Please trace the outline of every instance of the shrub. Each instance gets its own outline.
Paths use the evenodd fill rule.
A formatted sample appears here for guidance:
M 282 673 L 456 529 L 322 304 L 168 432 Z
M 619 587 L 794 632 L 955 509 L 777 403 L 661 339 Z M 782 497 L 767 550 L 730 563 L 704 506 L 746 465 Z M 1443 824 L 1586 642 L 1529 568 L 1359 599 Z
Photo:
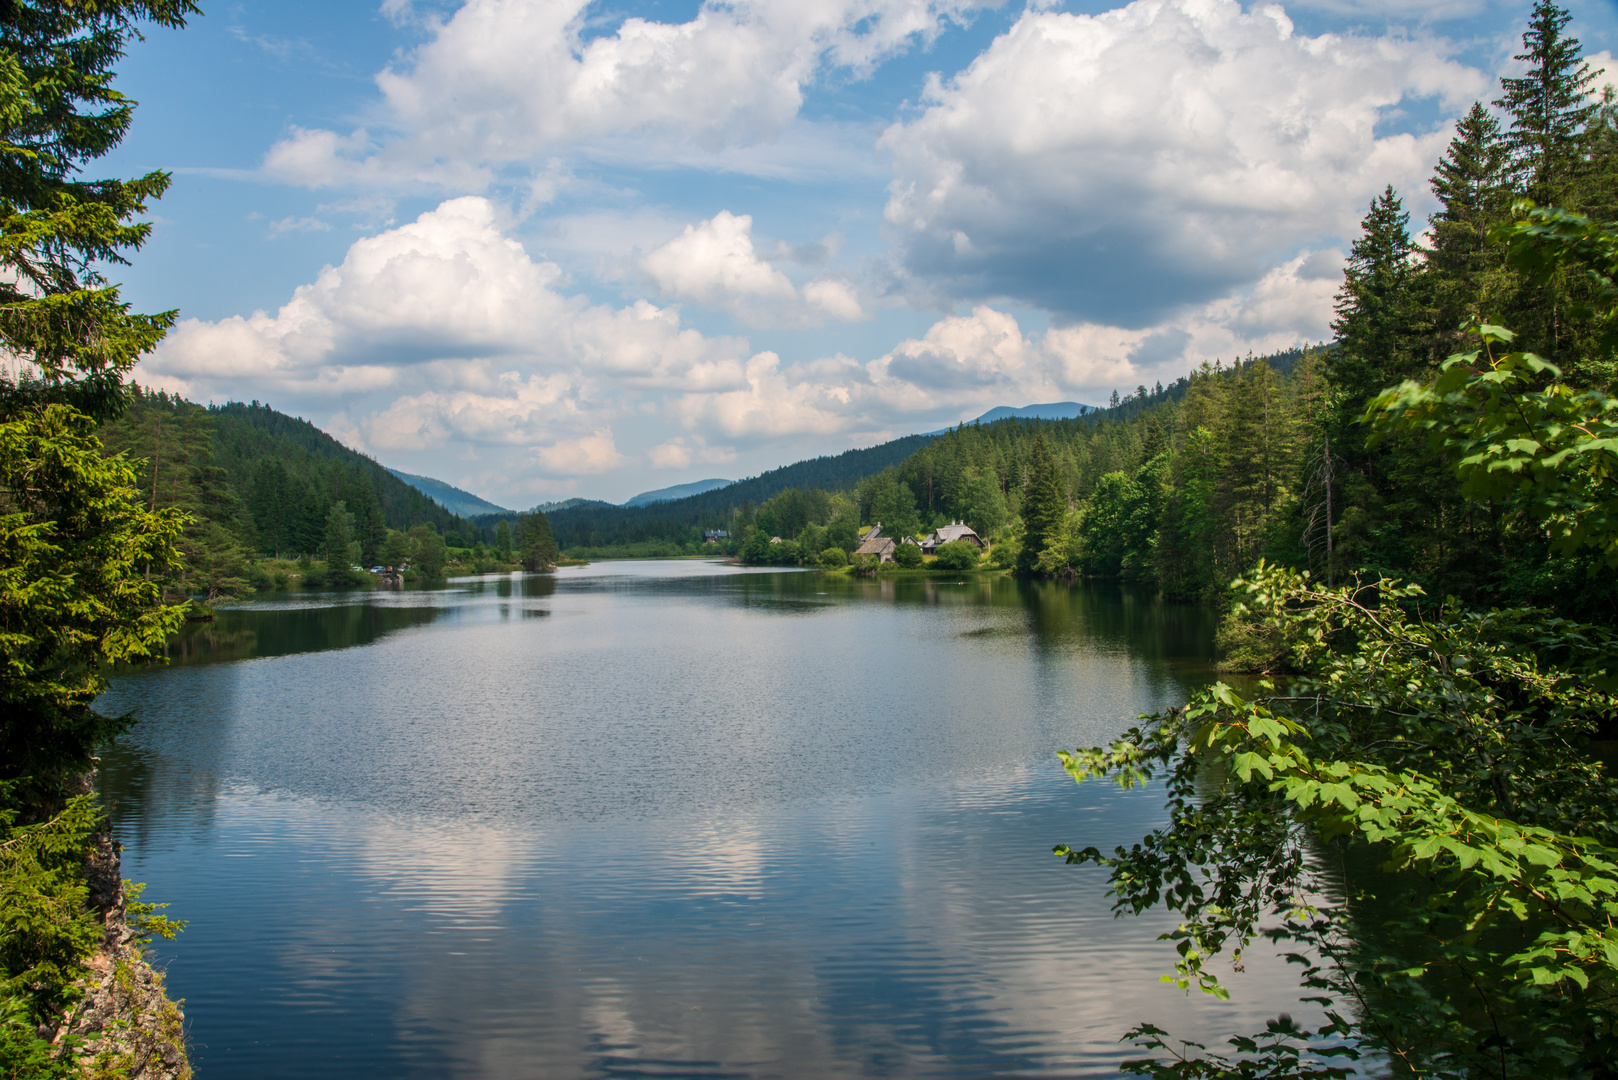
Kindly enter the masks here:
M 900 568 L 913 569 L 921 566 L 924 561 L 923 553 L 918 545 L 906 542 L 901 542 L 896 547 L 894 554 L 894 561 Z
M 855 554 L 851 560 L 855 573 L 862 575 L 874 574 L 880 565 L 878 556 L 867 553 Z
M 955 571 L 977 570 L 979 563 L 979 548 L 969 540 L 958 540 L 941 545 L 937 550 L 936 565 L 941 569 Z
M 827 569 L 838 569 L 848 565 L 848 556 L 844 549 L 837 547 L 828 547 L 819 554 L 818 559 L 820 567 Z

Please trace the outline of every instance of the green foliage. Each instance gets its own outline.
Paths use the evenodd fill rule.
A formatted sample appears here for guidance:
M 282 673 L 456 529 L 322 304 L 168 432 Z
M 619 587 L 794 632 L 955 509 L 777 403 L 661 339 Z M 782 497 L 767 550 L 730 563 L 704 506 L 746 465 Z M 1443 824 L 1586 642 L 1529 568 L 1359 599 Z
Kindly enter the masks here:
M 138 944 L 148 943 L 153 936 L 172 941 L 186 926 L 186 920 L 175 920 L 158 912 L 170 905 L 140 901 L 145 889 L 145 883 L 130 882 L 126 878 L 123 882 L 124 898 L 124 913 L 127 922 L 134 932 L 134 937 Z
M 744 532 L 740 549 L 741 558 L 746 563 L 754 565 L 762 565 L 771 561 L 772 554 L 769 534 L 754 526 L 749 526 Z
M 91 704 L 106 686 L 107 665 L 162 658 L 165 639 L 184 619 L 180 608 L 162 606 L 159 585 L 147 578 L 147 568 L 164 569 L 173 558 L 173 543 L 186 519 L 175 510 L 150 511 L 140 505 L 129 466 L 123 460 L 103 458 L 89 418 L 63 405 L 35 407 L 0 425 L 0 703 L 0 780 L 26 776 L 44 792 L 88 767 L 93 748 L 124 726 L 124 721 L 100 716 Z
M 511 530 L 508 522 L 503 519 L 496 525 L 494 548 L 503 557 L 509 557 L 513 550 L 513 546 Z
M 955 540 L 939 546 L 936 553 L 937 557 L 934 565 L 940 569 L 952 571 L 965 571 L 978 569 L 980 561 L 980 549 L 969 540 Z
M 1167 461 L 1159 457 L 1144 467 L 1133 477 L 1121 472 L 1110 473 L 1102 477 L 1091 494 L 1079 524 L 1083 566 L 1090 572 L 1104 576 L 1138 578 L 1149 573 L 1158 524 L 1161 485 L 1158 478 Z
M 1162 903 L 1182 914 L 1174 983 L 1225 996 L 1211 962 L 1227 954 L 1235 960 L 1261 935 L 1294 945 L 1317 1001 L 1353 1004 L 1353 1022 L 1334 1012 L 1328 1036 L 1351 1035 L 1414 1074 L 1450 1077 L 1605 1076 L 1618 1042 L 1618 787 L 1588 752 L 1589 739 L 1609 735 L 1618 709 L 1618 635 L 1529 607 L 1471 612 L 1452 602 L 1423 614 L 1424 589 L 1389 577 L 1323 589 L 1307 575 L 1258 563 L 1230 620 L 1279 667 L 1301 674 L 1282 688 L 1267 680 L 1252 700 L 1219 683 L 1125 734 L 1114 746 L 1061 755 L 1076 780 L 1112 773 L 1127 785 L 1166 776 L 1171 822 L 1129 850 L 1057 849 L 1070 860 L 1108 866 L 1119 909 L 1138 911 Z M 1502 351 L 1514 336 L 1499 326 L 1475 326 L 1483 348 L 1448 359 L 1430 386 L 1408 381 L 1373 398 L 1365 414 L 1378 440 L 1424 432 L 1453 464 L 1467 498 L 1512 506 L 1568 553 L 1593 546 L 1618 565 L 1618 472 L 1613 469 L 1618 400 L 1561 384 L 1557 367 L 1531 353 Z M 1240 1075 L 1221 1061 L 1182 1058 L 1142 1064 L 1153 1075 Z M 1531 221 L 1518 231 L 1539 244 L 1600 243 L 1577 221 L 1569 236 L 1530 232 Z M 1352 872 L 1335 881 L 1315 854 L 1325 850 Z M 1262 1061 L 1248 1056 L 1236 1067 L 1261 1076 Z M 1381 877 L 1362 868 L 1379 858 Z
M 543 512 L 536 510 L 519 517 L 518 526 L 520 541 L 521 564 L 526 571 L 539 571 L 553 569 L 559 556 L 556 542 L 552 533 L 549 521 Z
M 1006 499 L 1001 489 L 998 478 L 988 471 L 968 466 L 963 473 L 960 492 L 956 500 L 959 520 L 963 521 L 980 536 L 987 537 L 999 530 L 1008 520 L 1009 513 Z
M 102 926 L 88 903 L 89 895 L 81 867 L 90 838 L 100 825 L 100 812 L 92 795 L 70 798 L 62 810 L 45 820 L 30 824 L 20 823 L 31 812 L 28 804 L 16 801 L 23 788 L 13 780 L 0 789 L 0 962 L 5 973 L 0 996 L 25 999 L 36 1022 L 70 1003 L 78 993 L 75 985 L 82 973 L 79 961 L 92 952 L 101 939 Z
M 1222 1056 L 1187 1053 L 1208 1049 L 1202 1044 L 1186 1041 L 1173 1045 L 1168 1040 L 1168 1033 L 1152 1024 L 1142 1024 L 1125 1037 L 1143 1050 L 1168 1050 L 1171 1059 L 1140 1059 L 1122 1062 L 1121 1071 L 1164 1080 L 1339 1080 L 1354 1075 L 1353 1067 L 1330 1064 L 1330 1059 L 1357 1060 L 1360 1056 L 1355 1048 L 1326 1042 L 1351 1032 L 1349 1024 L 1334 1015 L 1330 1023 L 1314 1031 L 1304 1030 L 1285 1014 L 1267 1024 L 1265 1033 L 1248 1037 L 1234 1037 L 1228 1040 L 1239 1054 L 1252 1055 L 1230 1059 Z
M 101 272 L 144 244 L 151 225 L 132 220 L 168 187 L 168 174 L 154 172 L 132 180 L 81 180 L 78 171 L 117 146 L 131 122 L 133 103 L 113 89 L 114 69 L 138 19 L 175 27 L 197 8 L 188 0 L 14 0 L 0 8 L 0 265 L 0 348 L 26 365 L 20 383 L 0 378 L 0 1069 L 8 1076 L 67 1076 L 70 1066 L 32 1031 L 78 997 L 83 961 L 103 938 L 83 866 L 103 823 L 94 795 L 84 794 L 95 748 L 129 725 L 130 717 L 103 717 L 92 708 L 113 664 L 161 660 L 166 639 L 184 619 L 181 607 L 163 605 L 164 586 L 178 581 L 214 592 L 236 588 L 239 556 L 208 514 L 214 476 L 201 461 L 183 477 L 192 502 L 158 501 L 157 469 L 149 503 L 135 487 L 135 468 L 123 455 L 106 456 L 93 426 L 126 407 L 122 378 L 171 326 L 176 314 L 134 315 Z M 199 445 L 181 438 L 186 454 Z
M 1583 134 L 1600 107 L 1590 94 L 1597 75 L 1583 59 L 1579 41 L 1564 34 L 1571 15 L 1549 0 L 1536 0 L 1523 41 L 1525 51 L 1513 57 L 1528 67 L 1521 76 L 1501 78 L 1502 96 L 1496 102 L 1512 120 L 1505 142 L 1516 184 L 1523 193 L 1539 201 L 1564 200 L 1582 162 Z
M 1597 391 L 1576 392 L 1560 381 L 1535 391 L 1543 376 L 1560 377 L 1560 369 L 1529 352 L 1495 352 L 1515 337 L 1505 328 L 1484 324 L 1475 328 L 1484 348 L 1446 360 L 1441 377 L 1430 387 L 1408 381 L 1372 400 L 1366 416 L 1382 433 L 1407 428 L 1428 432 L 1436 445 L 1453 459 L 1466 496 L 1498 502 L 1522 496 L 1547 528 L 1556 549 L 1571 553 L 1588 544 L 1600 551 L 1610 565 L 1618 566 L 1618 400 Z
M 893 555 L 894 563 L 899 567 L 905 569 L 916 569 L 923 565 L 924 557 L 920 547 L 916 543 L 901 542 L 896 547 Z
M 897 540 L 921 531 L 921 523 L 914 495 L 908 484 L 896 479 L 892 472 L 884 472 L 862 486 L 860 497 L 862 519 L 882 525 L 884 535 Z
M 1183 916 L 1174 981 L 1223 997 L 1214 961 L 1224 954 L 1236 959 L 1262 934 L 1323 959 L 1306 971 L 1305 986 L 1354 1007 L 1353 1035 L 1417 1071 L 1444 1076 L 1588 1075 L 1618 1033 L 1610 1003 L 1618 984 L 1618 829 L 1612 818 L 1618 788 L 1584 752 L 1584 743 L 1618 707 L 1618 638 L 1524 608 L 1477 614 L 1449 608 L 1428 621 L 1409 616 L 1402 604 L 1420 589 L 1388 580 L 1327 590 L 1295 572 L 1262 566 L 1243 586 L 1248 604 L 1293 644 L 1291 661 L 1306 674 L 1280 691 L 1269 685 L 1250 701 L 1221 683 L 1198 692 L 1187 706 L 1152 717 L 1110 747 L 1062 755 L 1076 780 L 1114 772 L 1126 785 L 1166 777 L 1171 822 L 1129 850 L 1057 849 L 1071 861 L 1109 866 L 1118 908 L 1137 912 L 1162 902 Z M 1340 866 L 1361 850 L 1384 859 L 1384 874 L 1350 876 L 1346 900 L 1315 851 L 1335 845 Z
M 326 584 L 334 586 L 351 586 L 363 580 L 361 573 L 353 569 L 354 563 L 361 555 L 359 542 L 353 539 L 354 529 L 354 515 L 348 511 L 345 503 L 340 501 L 333 504 L 328 512 L 319 555 L 326 562 Z
M 423 523 L 412 527 L 408 534 L 413 546 L 410 562 L 412 569 L 425 578 L 434 579 L 442 577 L 448 557 L 447 546 L 430 523 Z
M 824 569 L 839 569 L 848 565 L 848 554 L 842 547 L 828 547 L 821 552 L 818 557 L 818 565 Z
M 122 376 L 164 336 L 177 314 L 133 315 L 96 267 L 120 264 L 149 237 L 150 225 L 131 221 L 168 188 L 169 175 L 157 171 L 128 181 L 76 179 L 79 169 L 117 146 L 131 122 L 133 103 L 112 88 L 115 65 L 139 18 L 174 27 L 198 9 L 188 0 L 143 0 L 72 4 L 51 0 L 17 0 L 0 13 L 0 262 L 8 271 L 0 281 L 0 343 L 10 355 L 28 358 L 38 368 L 39 382 L 0 386 L 0 402 L 8 411 L 31 403 L 70 402 L 99 417 L 118 411 Z
M 57 1048 L 37 1036 L 25 1002 L 0 998 L 0 1080 L 66 1080 L 74 1074 L 70 1063 L 57 1054 Z
M 1047 543 L 1060 535 L 1067 517 L 1068 507 L 1067 493 L 1055 459 L 1042 432 L 1035 436 L 1029 459 L 1027 488 L 1020 501 L 1023 524 L 1018 572 L 1033 573 Z

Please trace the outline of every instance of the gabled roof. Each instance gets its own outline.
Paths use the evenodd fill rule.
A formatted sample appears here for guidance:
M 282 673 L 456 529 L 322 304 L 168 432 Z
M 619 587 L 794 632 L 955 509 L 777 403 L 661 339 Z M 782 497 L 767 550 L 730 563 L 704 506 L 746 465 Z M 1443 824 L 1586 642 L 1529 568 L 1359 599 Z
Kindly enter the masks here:
M 859 546 L 853 554 L 869 554 L 880 555 L 885 552 L 893 550 L 896 545 L 893 539 L 880 536 L 874 528 L 871 533 Z
M 936 542 L 940 544 L 970 537 L 975 540 L 981 540 L 977 533 L 968 526 L 962 523 L 952 523 L 952 524 L 940 527 L 935 532 Z

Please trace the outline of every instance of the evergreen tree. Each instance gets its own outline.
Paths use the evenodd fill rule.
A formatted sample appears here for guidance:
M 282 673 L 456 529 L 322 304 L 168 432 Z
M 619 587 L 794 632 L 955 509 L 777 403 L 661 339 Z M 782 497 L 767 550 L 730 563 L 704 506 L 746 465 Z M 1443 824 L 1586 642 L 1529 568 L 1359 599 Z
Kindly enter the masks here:
M 1541 204 L 1564 203 L 1581 164 L 1583 132 L 1600 108 L 1590 94 L 1597 75 L 1583 59 L 1580 41 L 1564 33 L 1571 14 L 1549 0 L 1536 0 L 1523 41 L 1524 51 L 1513 58 L 1528 64 L 1528 71 L 1520 77 L 1501 78 L 1502 96 L 1494 102 L 1512 118 L 1505 138 L 1516 189 Z
M 1372 202 L 1346 264 L 1344 285 L 1337 296 L 1333 329 L 1338 342 L 1329 362 L 1330 377 L 1346 394 L 1355 417 L 1365 401 L 1386 386 L 1418 373 L 1419 359 L 1429 346 L 1419 340 L 1422 319 L 1414 288 L 1414 248 L 1408 230 L 1409 216 L 1391 185 Z
M 495 530 L 495 548 L 502 558 L 509 558 L 513 548 L 511 530 L 507 521 L 502 518 L 498 523 Z
M 518 518 L 519 526 L 522 565 L 525 570 L 540 571 L 552 568 L 560 556 L 548 518 L 542 511 L 535 510 Z
M 331 505 L 328 511 L 320 547 L 320 556 L 326 564 L 328 583 L 339 585 L 352 584 L 359 578 L 353 568 L 353 560 L 359 556 L 359 544 L 354 538 L 355 516 L 348 510 L 345 502 L 337 501 Z
M 956 502 L 959 508 L 959 519 L 965 522 L 986 541 L 1004 524 L 1007 516 L 1007 507 L 997 479 L 975 468 L 967 468 L 963 474 L 964 480 L 962 493 Z
M 72 3 L 65 0 L 13 0 L 0 9 L 0 266 L 0 349 L 31 362 L 39 378 L 16 384 L 0 379 L 0 410 L 9 415 L 32 400 L 68 401 L 97 417 L 115 414 L 122 402 L 122 379 L 141 354 L 157 345 L 177 314 L 134 315 L 97 267 L 120 264 L 149 237 L 150 224 L 131 221 L 168 188 L 169 174 L 156 171 L 129 181 L 78 179 L 79 170 L 117 147 L 131 122 L 134 103 L 112 88 L 117 63 L 138 19 L 176 28 L 199 9 L 189 0 L 101 0 L 95 3 Z
M 1048 541 L 1061 535 L 1066 521 L 1068 501 L 1055 459 L 1041 430 L 1035 438 L 1029 453 L 1028 480 L 1022 499 L 1021 511 L 1023 530 L 1017 565 L 1020 574 L 1034 574 L 1041 555 Z
M 1508 152 L 1496 118 L 1477 101 L 1457 124 L 1456 134 L 1451 141 L 1429 184 L 1441 207 L 1430 219 L 1434 244 L 1426 262 L 1452 278 L 1470 279 L 1485 267 L 1488 229 L 1505 216 L 1504 169 Z

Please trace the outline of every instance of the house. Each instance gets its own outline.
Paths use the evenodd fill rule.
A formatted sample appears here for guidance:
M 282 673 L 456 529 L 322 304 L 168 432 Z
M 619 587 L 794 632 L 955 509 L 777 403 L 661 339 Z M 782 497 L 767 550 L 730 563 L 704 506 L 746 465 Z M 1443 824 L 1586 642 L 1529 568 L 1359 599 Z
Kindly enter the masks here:
M 704 530 L 703 537 L 705 543 L 715 543 L 721 540 L 728 540 L 730 537 L 728 530 L 718 529 L 716 530 Z
M 937 529 L 922 541 L 921 546 L 924 554 L 933 555 L 942 544 L 958 540 L 966 540 L 972 542 L 981 550 L 986 546 L 977 533 L 964 523 L 954 522 Z
M 881 536 L 881 526 L 878 522 L 866 535 L 864 539 L 854 553 L 855 557 L 862 554 L 876 555 L 880 563 L 894 562 L 893 554 L 896 548 L 896 542 L 891 538 Z

